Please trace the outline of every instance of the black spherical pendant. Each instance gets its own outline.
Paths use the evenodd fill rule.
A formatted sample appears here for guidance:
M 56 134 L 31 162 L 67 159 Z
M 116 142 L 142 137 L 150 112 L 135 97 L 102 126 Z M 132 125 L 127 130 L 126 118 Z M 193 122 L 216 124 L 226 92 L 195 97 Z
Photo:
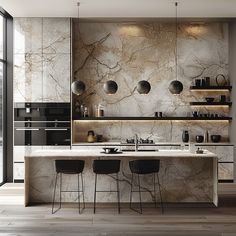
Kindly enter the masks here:
M 112 80 L 108 80 L 110 81 L 105 82 L 103 88 L 105 92 L 105 93 L 110 94 L 115 94 L 117 92 L 118 88 L 118 86 L 116 82 Z
M 79 80 L 77 80 L 73 82 L 71 86 L 71 89 L 74 94 L 79 95 L 80 95 L 85 91 L 86 87 L 84 82 Z
M 181 93 L 183 89 L 183 85 L 180 81 L 176 80 L 175 80 L 171 82 L 169 86 L 169 91 L 173 94 L 179 94 Z
M 148 81 L 142 80 L 143 81 L 139 81 L 137 87 L 137 91 L 141 94 L 147 94 L 149 93 L 151 89 L 151 85 L 150 84 Z

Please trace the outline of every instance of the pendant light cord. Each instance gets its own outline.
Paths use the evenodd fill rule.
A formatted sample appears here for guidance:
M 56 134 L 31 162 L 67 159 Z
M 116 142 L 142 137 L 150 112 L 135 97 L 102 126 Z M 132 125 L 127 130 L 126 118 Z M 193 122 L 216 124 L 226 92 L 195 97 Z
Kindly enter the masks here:
M 175 11 L 176 9 L 175 14 L 176 12 L 175 17 L 176 15 L 175 20 L 175 58 L 176 74 L 176 80 L 178 80 L 178 51 L 177 46 L 178 30 L 178 22 L 177 20 L 178 14 L 177 10 L 178 6 L 178 2 L 175 2 Z
M 79 12 L 80 2 L 77 2 L 78 12 L 78 22 L 79 20 Z

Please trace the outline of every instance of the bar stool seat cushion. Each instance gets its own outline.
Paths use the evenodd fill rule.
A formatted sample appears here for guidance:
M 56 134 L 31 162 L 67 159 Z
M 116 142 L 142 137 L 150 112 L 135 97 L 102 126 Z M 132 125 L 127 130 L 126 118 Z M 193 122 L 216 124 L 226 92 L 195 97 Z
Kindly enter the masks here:
M 93 169 L 94 173 L 99 174 L 109 174 L 118 173 L 120 170 L 120 160 L 116 160 L 112 159 L 114 160 L 94 160 L 93 165 Z
M 85 161 L 83 160 L 56 160 L 55 163 L 56 167 L 56 171 L 57 173 L 72 174 L 78 174 L 83 172 Z
M 146 159 L 144 160 L 138 160 L 130 161 L 129 164 L 130 169 L 132 173 L 139 174 L 146 174 L 157 173 L 159 172 L 160 164 L 160 160 L 152 159 Z

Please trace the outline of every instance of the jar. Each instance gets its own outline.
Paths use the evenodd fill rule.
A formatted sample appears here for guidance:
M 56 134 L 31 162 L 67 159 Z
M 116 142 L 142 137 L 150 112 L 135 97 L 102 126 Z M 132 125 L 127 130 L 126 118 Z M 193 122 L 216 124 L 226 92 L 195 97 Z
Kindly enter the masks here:
M 103 117 L 104 115 L 104 106 L 100 104 L 96 107 L 96 117 Z

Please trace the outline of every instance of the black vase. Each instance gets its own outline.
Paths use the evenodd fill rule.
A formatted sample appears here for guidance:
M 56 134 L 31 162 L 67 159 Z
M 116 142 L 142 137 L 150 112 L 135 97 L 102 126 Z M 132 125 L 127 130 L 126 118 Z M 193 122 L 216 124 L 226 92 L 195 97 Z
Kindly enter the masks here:
M 189 142 L 189 132 L 185 130 L 184 132 L 183 130 L 182 137 L 182 141 L 185 142 Z

